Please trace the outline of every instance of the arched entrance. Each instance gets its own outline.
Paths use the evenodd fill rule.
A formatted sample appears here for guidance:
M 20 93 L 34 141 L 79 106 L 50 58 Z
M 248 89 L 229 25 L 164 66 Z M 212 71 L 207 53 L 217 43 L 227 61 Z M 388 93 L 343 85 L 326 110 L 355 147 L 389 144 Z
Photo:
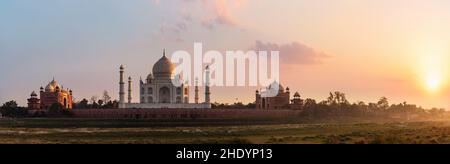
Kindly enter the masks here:
M 161 89 L 160 87 L 159 94 L 159 103 L 170 103 L 170 89 L 167 87 L 162 87 Z
M 151 97 L 148 97 L 148 103 L 155 103 L 153 101 L 153 97 L 149 96 Z

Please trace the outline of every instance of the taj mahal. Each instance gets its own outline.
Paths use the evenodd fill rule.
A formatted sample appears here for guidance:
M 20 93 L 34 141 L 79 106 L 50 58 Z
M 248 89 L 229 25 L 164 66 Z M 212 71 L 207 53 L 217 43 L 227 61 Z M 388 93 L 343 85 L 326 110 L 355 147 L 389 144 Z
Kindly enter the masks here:
M 127 100 L 125 100 L 125 83 L 124 75 L 125 69 L 123 65 L 120 66 L 119 99 L 119 108 L 124 109 L 211 109 L 210 99 L 209 76 L 210 74 L 208 65 L 205 70 L 205 89 L 204 102 L 199 103 L 199 94 L 198 81 L 196 81 L 194 103 L 190 103 L 189 98 L 189 86 L 183 81 L 179 75 L 174 75 L 175 66 L 165 54 L 165 49 L 163 55 L 153 66 L 152 73 L 149 73 L 145 80 L 140 79 L 139 84 L 140 99 L 139 103 L 132 103 L 132 78 L 128 77 L 128 91 Z M 180 85 L 174 85 L 174 82 L 179 82 Z

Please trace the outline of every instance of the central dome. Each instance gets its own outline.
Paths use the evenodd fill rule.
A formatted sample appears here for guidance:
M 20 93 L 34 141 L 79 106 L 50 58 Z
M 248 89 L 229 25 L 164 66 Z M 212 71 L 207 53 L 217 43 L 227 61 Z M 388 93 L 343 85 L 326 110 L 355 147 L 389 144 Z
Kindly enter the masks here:
M 48 92 L 56 92 L 54 91 L 58 88 L 60 88 L 59 85 L 55 79 L 54 79 L 46 86 L 45 91 Z
M 163 57 L 156 62 L 153 67 L 153 75 L 156 77 L 172 77 L 173 72 L 175 68 L 174 64 L 165 56 L 165 51 Z

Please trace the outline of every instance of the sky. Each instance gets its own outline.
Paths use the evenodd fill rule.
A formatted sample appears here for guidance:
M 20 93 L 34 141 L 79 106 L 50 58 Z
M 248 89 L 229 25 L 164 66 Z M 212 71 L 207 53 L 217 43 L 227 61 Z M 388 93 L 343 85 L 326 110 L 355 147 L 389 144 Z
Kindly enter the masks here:
M 382 96 L 388 97 L 392 103 L 408 102 L 425 107 L 440 107 L 450 109 L 450 75 L 448 63 L 450 59 L 450 13 L 448 0 L 281 0 L 94 0 L 1 0 L 0 8 L 0 104 L 10 100 L 16 100 L 22 105 L 26 105 L 26 100 L 32 91 L 38 91 L 40 86 L 46 86 L 53 77 L 62 85 L 73 90 L 76 101 L 94 96 L 101 96 L 104 90 L 108 91 L 113 98 L 118 98 L 118 69 L 121 64 L 125 65 L 127 74 L 136 80 L 150 73 L 153 65 L 161 56 L 164 48 L 169 53 L 181 50 L 192 52 L 194 42 L 202 42 L 204 50 L 237 50 L 268 49 L 280 51 L 281 79 L 282 84 L 301 94 L 303 98 L 326 99 L 330 91 L 343 91 L 351 102 L 360 101 L 375 102 Z M 235 87 L 231 88 L 215 87 L 212 91 L 212 101 L 231 103 L 238 101 L 249 102 L 254 101 L 254 93 L 257 87 Z M 138 90 L 136 82 L 133 89 L 134 101 L 138 101 Z

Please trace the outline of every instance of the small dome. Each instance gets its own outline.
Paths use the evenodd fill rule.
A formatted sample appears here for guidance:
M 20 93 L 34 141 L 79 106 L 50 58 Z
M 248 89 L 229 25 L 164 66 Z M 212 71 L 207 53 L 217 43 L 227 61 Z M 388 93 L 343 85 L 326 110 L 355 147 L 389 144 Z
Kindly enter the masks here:
M 49 84 L 49 85 L 46 86 L 45 91 L 46 92 L 54 92 L 55 91 L 55 87 L 53 87 L 53 86 Z
M 278 84 L 278 88 L 277 88 L 280 93 L 284 92 L 284 90 L 283 86 L 279 83 L 275 81 L 275 82 L 272 83 L 268 88 L 268 89 L 272 89 L 273 86 L 277 86 Z
M 55 81 L 54 79 L 46 86 L 45 91 L 48 92 L 55 92 L 55 91 L 57 88 L 61 88 L 57 82 L 58 81 Z
M 35 91 L 33 91 L 30 96 L 33 97 L 37 97 L 37 93 L 36 95 Z
M 294 97 L 299 97 L 297 98 L 301 97 L 299 93 L 297 91 L 294 95 Z
M 153 69 L 153 73 L 155 76 L 156 77 L 171 77 L 175 68 L 174 64 L 164 55 L 159 61 L 154 64 Z
M 153 74 L 150 73 L 147 77 L 147 80 L 152 79 L 154 79 Z

